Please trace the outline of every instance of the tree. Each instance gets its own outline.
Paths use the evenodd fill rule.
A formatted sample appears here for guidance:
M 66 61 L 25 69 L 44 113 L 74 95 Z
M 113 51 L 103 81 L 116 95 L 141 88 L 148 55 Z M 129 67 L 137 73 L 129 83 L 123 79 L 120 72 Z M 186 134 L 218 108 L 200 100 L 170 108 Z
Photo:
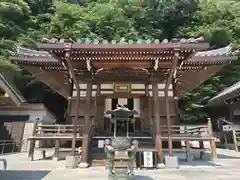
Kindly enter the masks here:
M 180 33 L 184 35 L 185 34 L 189 36 L 198 36 L 203 35 L 209 38 L 211 46 L 215 48 L 222 47 L 230 44 L 231 43 L 237 48 L 239 49 L 240 35 L 240 1 L 236 0 L 202 0 L 199 6 L 199 10 L 194 14 L 193 20 L 189 26 L 184 26 Z M 200 121 L 207 118 L 209 116 L 206 110 L 205 106 L 212 97 L 222 90 L 236 82 L 240 80 L 240 66 L 237 62 L 233 64 L 228 66 L 214 76 L 192 92 L 187 95 L 181 104 L 181 107 L 184 113 L 185 120 L 194 122 L 195 121 Z
M 11 50 L 14 45 L 14 42 L 20 34 L 24 32 L 24 28 L 26 28 L 27 24 L 28 24 L 30 11 L 27 3 L 22 0 L 9 0 L 7 1 L 1 1 L 0 4 L 0 37 L 1 35 L 0 44 L 0 68 L 6 68 L 15 69 L 17 68 L 10 63 L 9 64 L 8 57 L 9 55 L 8 50 Z

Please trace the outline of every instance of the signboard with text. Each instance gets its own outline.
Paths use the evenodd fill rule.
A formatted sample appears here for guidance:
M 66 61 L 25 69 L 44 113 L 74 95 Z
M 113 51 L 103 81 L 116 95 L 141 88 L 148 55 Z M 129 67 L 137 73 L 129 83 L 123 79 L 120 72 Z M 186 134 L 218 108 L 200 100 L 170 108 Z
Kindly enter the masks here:
M 114 91 L 120 93 L 130 93 L 131 91 L 131 84 L 114 84 Z
M 144 167 L 149 167 L 149 168 L 153 167 L 153 152 L 145 152 L 143 153 L 144 163 Z

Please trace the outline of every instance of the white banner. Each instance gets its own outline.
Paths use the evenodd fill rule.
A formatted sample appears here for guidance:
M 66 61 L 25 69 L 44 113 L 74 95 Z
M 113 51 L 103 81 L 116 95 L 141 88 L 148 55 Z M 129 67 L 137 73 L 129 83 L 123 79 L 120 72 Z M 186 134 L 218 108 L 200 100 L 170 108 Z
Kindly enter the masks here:
M 151 152 L 145 152 L 143 153 L 144 159 L 144 167 L 153 167 L 153 153 Z

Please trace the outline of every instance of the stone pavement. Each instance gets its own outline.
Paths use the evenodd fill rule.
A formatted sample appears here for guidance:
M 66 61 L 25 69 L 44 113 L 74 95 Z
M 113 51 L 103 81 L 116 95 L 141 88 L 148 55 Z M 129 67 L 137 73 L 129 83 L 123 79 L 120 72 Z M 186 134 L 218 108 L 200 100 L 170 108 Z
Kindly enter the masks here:
M 108 180 L 108 174 L 106 170 L 102 167 L 93 167 L 85 169 L 65 169 L 64 165 L 64 161 L 60 161 L 56 162 L 51 160 L 41 160 L 32 162 L 27 159 L 27 154 L 23 153 L 15 154 L 10 155 L 0 156 L 0 158 L 5 158 L 8 162 L 8 171 L 0 171 L 0 180 L 73 180 L 77 179 L 82 180 Z M 211 180 L 240 180 L 240 153 L 235 152 L 227 150 L 222 150 L 218 149 L 219 160 L 214 164 L 210 162 L 195 162 L 190 164 L 184 163 L 181 164 L 179 169 L 171 169 L 149 170 L 136 170 L 135 172 L 137 180 L 192 180 L 196 179 Z M 2 165 L 0 163 L 0 169 L 2 169 Z

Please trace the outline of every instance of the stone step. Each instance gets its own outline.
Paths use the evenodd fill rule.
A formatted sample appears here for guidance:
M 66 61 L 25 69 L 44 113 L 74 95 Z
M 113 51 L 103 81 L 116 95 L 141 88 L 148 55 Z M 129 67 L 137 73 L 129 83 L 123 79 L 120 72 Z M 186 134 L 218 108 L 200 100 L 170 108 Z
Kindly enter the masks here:
M 93 161 L 92 159 L 92 166 L 95 167 L 100 167 L 98 166 L 105 167 L 106 166 L 106 162 L 103 158 L 103 160 L 98 160 L 94 159 Z
M 91 156 L 92 159 L 101 160 L 106 158 L 106 157 L 105 153 L 92 153 Z
M 106 159 L 99 160 L 95 159 L 93 159 L 92 162 L 92 166 L 95 167 L 106 167 L 104 168 L 108 169 L 108 163 Z M 128 163 L 126 162 L 115 161 L 114 163 L 114 167 L 118 169 L 124 169 L 128 167 Z M 136 163 L 135 162 L 133 166 L 134 168 L 136 167 Z
M 128 165 L 126 164 L 122 164 L 116 165 L 117 164 L 114 165 L 115 169 L 128 169 Z

